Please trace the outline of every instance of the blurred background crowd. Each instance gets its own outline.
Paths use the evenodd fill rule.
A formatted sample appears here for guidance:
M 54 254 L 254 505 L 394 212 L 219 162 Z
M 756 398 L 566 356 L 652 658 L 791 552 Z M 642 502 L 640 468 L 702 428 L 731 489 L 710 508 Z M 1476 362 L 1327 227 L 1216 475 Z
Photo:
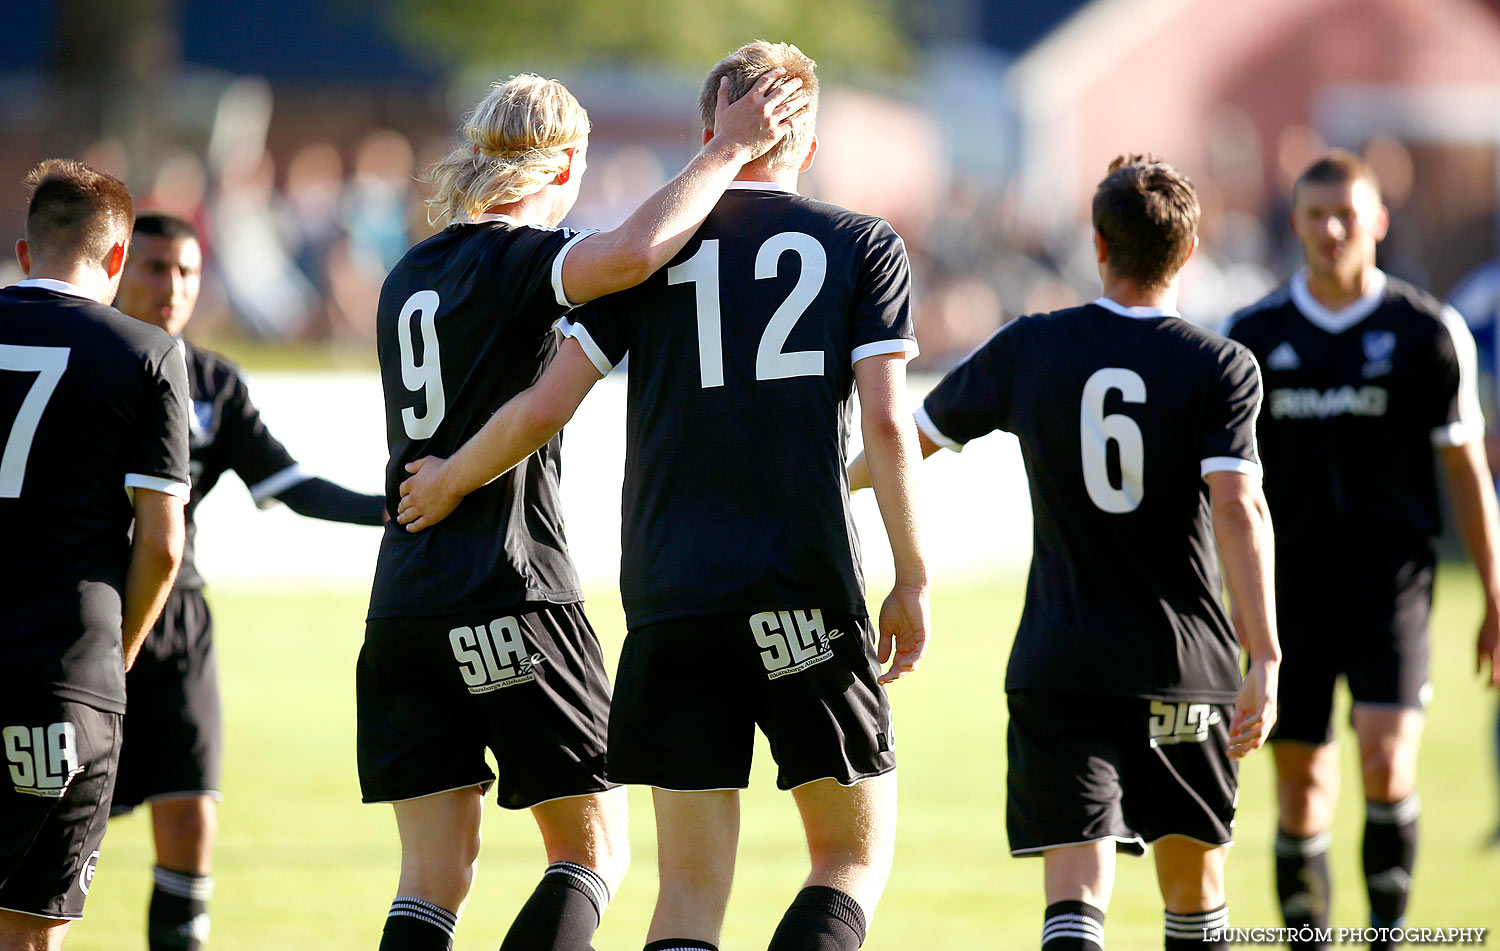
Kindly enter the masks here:
M 1150 151 L 1191 175 L 1204 205 L 1203 246 L 1185 274 L 1183 313 L 1211 325 L 1284 280 L 1297 261 L 1286 223 L 1290 181 L 1327 144 L 1360 150 L 1378 169 L 1394 221 L 1380 261 L 1385 269 L 1446 297 L 1467 274 L 1497 257 L 1500 222 L 1500 0 L 1032 0 L 733 0 L 559 0 L 543 5 L 497 0 L 272 0 L 234 5 L 205 0 L 33 0 L 7 13 L 0 37 L 0 177 L 0 213 L 18 236 L 25 208 L 19 178 L 43 155 L 75 155 L 126 178 L 142 207 L 173 209 L 198 223 L 208 252 L 203 299 L 190 336 L 214 341 L 290 342 L 368 364 L 376 296 L 385 273 L 410 244 L 431 232 L 417 171 L 454 147 L 461 110 L 479 99 L 486 83 L 526 70 L 563 79 L 591 113 L 590 170 L 568 225 L 611 228 L 698 148 L 697 81 L 723 53 L 754 37 L 794 41 L 819 62 L 824 84 L 818 163 L 804 181 L 804 192 L 888 218 L 906 239 L 915 271 L 922 370 L 944 370 L 1007 318 L 1085 300 L 1098 290 L 1087 238 L 1090 191 L 1116 153 Z M 0 283 L 20 276 L 7 260 Z

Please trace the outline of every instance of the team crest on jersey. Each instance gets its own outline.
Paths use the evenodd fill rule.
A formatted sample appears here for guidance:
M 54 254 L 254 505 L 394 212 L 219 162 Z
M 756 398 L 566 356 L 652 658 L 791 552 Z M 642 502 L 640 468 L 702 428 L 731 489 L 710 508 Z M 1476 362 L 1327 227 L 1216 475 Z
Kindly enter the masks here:
M 832 641 L 843 635 L 839 629 L 828 630 L 825 626 L 821 610 L 814 609 L 809 611 L 769 611 L 757 613 L 749 618 L 749 626 L 757 644 L 761 649 L 760 656 L 770 681 L 801 672 L 833 658 Z
M 1182 743 L 1203 743 L 1208 737 L 1210 727 L 1222 722 L 1222 714 L 1210 704 L 1183 702 L 1174 703 L 1151 701 L 1150 708 L 1149 730 L 1151 748 Z
M 471 694 L 480 694 L 535 681 L 537 676 L 536 669 L 545 659 L 544 654 L 528 652 L 523 641 L 519 624 L 514 617 L 502 617 L 483 625 L 457 627 L 449 631 L 450 644 L 464 683 Z
M 1301 364 L 1300 358 L 1296 351 L 1289 342 L 1283 342 L 1271 351 L 1266 358 L 1266 366 L 1270 369 L 1283 371 L 1299 369 Z
M 1362 346 L 1367 361 L 1362 370 L 1362 376 L 1369 379 L 1389 374 L 1393 366 L 1392 360 L 1397 344 L 1397 335 L 1392 331 L 1367 331 L 1362 338 Z
M 74 724 L 60 721 L 44 727 L 9 726 L 0 731 L 0 737 L 9 769 L 9 777 L 17 793 L 47 798 L 61 798 L 75 777 L 82 773 Z
M 213 434 L 212 427 L 214 416 L 214 404 L 210 401 L 194 400 L 192 404 L 192 412 L 189 418 L 190 449 L 198 449 L 213 443 Z

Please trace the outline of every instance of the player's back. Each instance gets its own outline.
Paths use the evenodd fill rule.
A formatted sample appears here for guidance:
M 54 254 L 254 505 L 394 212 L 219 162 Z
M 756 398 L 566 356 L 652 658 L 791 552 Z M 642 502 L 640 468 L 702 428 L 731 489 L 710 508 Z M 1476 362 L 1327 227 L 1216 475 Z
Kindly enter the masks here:
M 855 362 L 866 356 L 914 351 L 908 302 L 909 278 L 902 240 L 882 221 L 775 188 L 736 183 L 675 259 L 641 286 L 582 308 L 565 332 L 578 337 L 597 364 L 606 369 L 629 353 L 628 454 L 625 477 L 621 585 L 631 627 L 676 616 L 762 609 L 767 605 L 820 605 L 861 615 L 865 612 L 858 548 L 849 511 L 845 469 Z
M 1006 689 L 1043 688 L 1195 700 L 1231 700 L 1239 680 L 1234 639 L 1222 611 L 1205 473 L 1218 470 L 1259 471 L 1252 434 L 1260 384 L 1254 361 L 1243 348 L 1188 322 L 1153 309 L 1127 309 L 1105 300 L 1080 307 L 1016 320 L 995 334 L 930 395 L 919 418 L 925 432 L 942 442 L 959 444 L 998 427 L 1016 434 L 1023 450 L 1034 509 L 1034 552 L 1025 608 L 1009 668 Z
M 62 656 L 52 649 L 70 638 L 87 640 L 73 649 L 77 656 L 102 654 L 120 659 L 122 590 L 129 561 L 133 509 L 127 487 L 142 487 L 187 497 L 186 380 L 179 349 L 165 332 L 98 303 L 47 287 L 20 286 L 0 289 L 0 433 L 5 433 L 0 468 L 0 513 L 10 542 L 0 547 L 0 597 L 6 605 L 7 622 L 0 629 L 0 648 L 6 661 L 29 664 L 38 685 L 62 678 Z M 123 700 L 123 683 L 101 668 L 86 686 L 86 702 Z M 181 445 L 163 435 L 175 426 Z
M 552 326 L 568 307 L 561 301 L 561 260 L 578 233 L 499 220 L 454 225 L 411 248 L 386 278 L 377 311 L 377 346 L 381 366 L 390 457 L 386 473 L 387 510 L 396 512 L 406 464 L 425 455 L 450 456 L 505 402 L 535 381 L 557 348 Z M 523 601 L 579 601 L 579 584 L 567 553 L 558 498 L 561 435 L 510 471 L 467 497 L 445 522 L 414 536 L 390 521 L 382 541 L 370 607 L 370 617 L 425 615 L 503 606 Z

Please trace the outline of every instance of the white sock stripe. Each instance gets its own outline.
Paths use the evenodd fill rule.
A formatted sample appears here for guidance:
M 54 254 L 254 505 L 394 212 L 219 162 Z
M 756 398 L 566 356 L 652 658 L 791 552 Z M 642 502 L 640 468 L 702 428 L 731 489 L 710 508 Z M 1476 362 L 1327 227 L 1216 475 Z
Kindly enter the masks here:
M 568 862 L 553 863 L 544 873 L 544 876 L 557 874 L 566 876 L 580 882 L 592 896 L 601 914 L 610 902 L 610 893 L 607 885 L 597 873 L 586 867 Z
M 1076 915 L 1063 915 L 1049 918 L 1045 921 L 1042 936 L 1044 942 L 1062 932 L 1073 933 L 1083 933 L 1095 940 L 1102 940 L 1104 933 L 1103 925 L 1093 919 Z
M 154 867 L 153 872 L 154 882 L 157 888 L 168 894 L 192 900 L 206 901 L 212 898 L 214 889 L 214 879 L 210 876 L 201 876 L 174 872 L 160 867 Z
M 456 922 L 447 914 L 436 914 L 427 907 L 413 903 L 394 902 L 387 917 L 412 917 L 432 925 L 445 933 L 450 939 L 455 936 Z
M 1325 853 L 1331 845 L 1332 837 L 1328 830 L 1309 837 L 1301 838 L 1278 832 L 1275 841 L 1275 854 L 1282 857 L 1312 857 Z
M 1042 940 L 1043 951 L 1049 942 L 1056 939 L 1079 938 L 1092 943 L 1102 950 L 1104 946 L 1102 937 L 1091 933 L 1080 931 L 1058 931 L 1050 934 L 1044 933 Z
M 1190 925 L 1222 919 L 1227 920 L 1228 916 L 1227 906 L 1209 911 L 1193 913 L 1179 913 L 1165 912 L 1164 917 L 1167 922 L 1186 925 Z
M 1367 821 L 1380 824 L 1403 825 L 1416 820 L 1421 815 L 1421 801 L 1418 793 L 1414 792 L 1403 800 L 1393 803 L 1366 802 L 1366 813 Z
M 1203 941 L 1205 931 L 1212 932 L 1222 930 L 1217 926 L 1188 927 L 1168 925 L 1164 930 L 1165 937 L 1172 938 Z

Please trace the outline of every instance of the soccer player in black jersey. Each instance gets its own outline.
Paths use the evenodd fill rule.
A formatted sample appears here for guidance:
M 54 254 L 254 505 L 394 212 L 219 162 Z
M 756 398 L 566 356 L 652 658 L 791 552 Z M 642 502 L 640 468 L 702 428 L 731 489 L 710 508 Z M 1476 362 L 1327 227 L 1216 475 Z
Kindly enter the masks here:
M 778 786 L 792 790 L 805 826 L 813 870 L 769 942 L 773 950 L 859 948 L 889 872 L 894 849 L 895 769 L 889 707 L 881 686 L 916 668 L 927 639 L 926 573 L 915 530 L 909 471 L 915 462 L 915 439 L 902 410 L 906 357 L 914 351 L 905 245 L 885 221 L 799 196 L 794 186 L 816 151 L 811 108 L 777 149 L 748 165 L 673 262 L 640 286 L 584 307 L 564 324 L 565 344 L 541 380 L 507 404 L 452 460 L 418 460 L 403 491 L 399 520 L 415 531 L 459 517 L 486 484 L 553 437 L 597 380 L 630 353 L 621 586 L 629 630 L 618 669 L 608 737 L 608 779 L 654 786 L 661 888 L 646 944 L 648 951 L 714 948 L 720 939 L 738 843 L 738 790 L 748 783 L 754 728 L 761 726 L 779 766 Z M 895 557 L 897 584 L 881 610 L 878 662 L 845 484 L 846 446 L 856 385 L 876 491 Z M 714 98 L 726 77 L 733 96 L 748 95 L 779 66 L 816 94 L 815 64 L 792 45 L 757 42 L 732 54 L 710 71 L 699 98 L 708 138 L 715 133 Z
M 105 305 L 114 298 L 129 245 L 133 203 L 123 183 L 72 160 L 47 160 L 30 173 L 31 198 L 17 256 L 29 279 L 0 291 L 0 517 L 9 541 L 0 547 L 0 742 L 7 771 L 0 783 L 0 950 L 60 948 L 71 920 L 79 918 L 94 877 L 114 783 L 126 695 L 125 674 L 162 607 L 182 556 L 188 481 L 188 388 L 182 357 L 170 337 Z
M 1266 493 L 1278 528 L 1277 598 L 1286 653 L 1282 717 L 1272 738 L 1278 777 L 1279 824 L 1275 876 L 1287 924 L 1328 924 L 1329 884 L 1326 855 L 1340 769 L 1331 721 L 1335 681 L 1343 675 L 1353 699 L 1352 721 L 1359 743 L 1366 811 L 1363 857 L 1372 926 L 1398 926 L 1406 907 L 1417 843 L 1416 763 L 1428 689 L 1427 627 L 1435 561 L 1430 539 L 1439 529 L 1436 470 L 1444 472 L 1460 533 L 1476 562 L 1486 601 L 1476 654 L 1492 663 L 1491 681 L 1500 686 L 1500 567 L 1496 563 L 1495 498 L 1483 447 L 1473 340 L 1457 312 L 1376 268 L 1376 245 L 1386 232 L 1388 217 L 1373 170 L 1351 153 L 1336 151 L 1312 164 L 1295 183 L 1291 223 L 1304 251 L 1305 267 L 1286 286 L 1232 317 L 1225 332 L 1254 351 L 1264 370 L 1268 398 L 1258 429 L 1267 469 Z
M 386 508 L 383 496 L 356 493 L 304 472 L 261 420 L 239 368 L 221 356 L 180 339 L 193 314 L 200 285 L 203 256 L 196 228 L 189 222 L 170 213 L 150 212 L 137 216 L 115 306 L 124 313 L 160 327 L 179 341 L 187 368 L 192 411 L 189 417 L 192 490 L 186 509 L 186 544 L 183 563 L 161 616 L 126 679 L 129 709 L 124 721 L 119 773 L 113 797 L 113 813 L 121 814 L 149 801 L 156 852 L 153 892 L 148 912 L 148 945 L 151 951 L 196 951 L 206 943 L 209 927 L 207 903 L 213 892 L 212 863 L 222 746 L 219 691 L 211 618 L 193 558 L 196 507 L 227 470 L 234 470 L 262 508 L 280 501 L 308 517 L 371 525 L 381 525 Z
M 449 948 L 477 855 L 483 791 L 494 783 L 502 807 L 530 808 L 540 827 L 550 865 L 502 944 L 504 951 L 586 949 L 627 862 L 624 794 L 603 776 L 609 689 L 599 645 L 580 607 L 580 585 L 567 553 L 557 498 L 561 439 L 551 435 L 530 448 L 516 470 L 478 490 L 443 525 L 417 536 L 390 525 L 381 547 L 358 671 L 360 780 L 366 802 L 393 802 L 402 842 L 402 879 L 387 922 L 381 951 Z M 681 248 L 743 165 L 775 144 L 806 100 L 796 82 L 768 72 L 750 94 L 731 106 L 723 90 L 716 96 L 722 126 L 694 160 L 614 231 L 600 234 L 556 228 L 577 197 L 590 127 L 583 109 L 560 83 L 519 75 L 494 90 L 465 122 L 465 145 L 431 170 L 435 207 L 455 223 L 407 252 L 383 285 L 376 323 L 391 452 L 386 495 L 393 507 L 408 464 L 429 454 L 451 455 L 508 399 L 536 381 L 557 347 L 553 326 L 572 306 L 642 282 Z M 484 764 L 486 745 L 496 754 L 498 778 Z
M 1192 183 L 1169 165 L 1137 156 L 1117 159 L 1093 196 L 1093 224 L 1103 296 L 1082 307 L 1020 318 L 1005 325 L 940 382 L 916 414 L 924 456 L 1004 429 L 1020 438 L 1034 511 L 1034 549 L 1025 605 L 1005 678 L 1009 698 L 1007 824 L 1013 856 L 1043 855 L 1047 904 L 1041 946 L 1048 951 L 1100 951 L 1117 852 L 1140 855 L 1151 842 L 1165 905 L 1165 948 L 1228 948 L 1223 872 L 1236 800 L 1236 760 L 1260 746 L 1276 715 L 1278 650 L 1271 592 L 1271 537 L 1253 428 L 1261 397 L 1260 374 L 1248 350 L 1181 319 L 1175 311 L 1179 271 L 1195 248 L 1199 206 Z M 1215 540 L 1239 613 L 1237 633 L 1223 612 Z M 851 467 L 851 485 L 868 484 L 862 458 Z M 1236 632 L 1250 656 L 1242 679 Z

